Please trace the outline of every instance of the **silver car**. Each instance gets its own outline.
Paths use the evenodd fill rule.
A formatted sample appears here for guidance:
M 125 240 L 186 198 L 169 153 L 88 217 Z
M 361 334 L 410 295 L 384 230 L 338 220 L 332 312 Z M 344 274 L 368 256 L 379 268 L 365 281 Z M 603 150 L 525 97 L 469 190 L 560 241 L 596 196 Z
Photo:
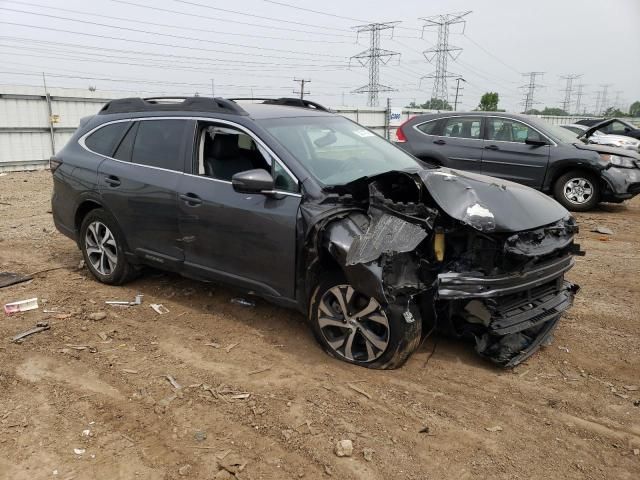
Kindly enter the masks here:
M 636 151 L 640 151 L 640 140 L 631 137 L 620 135 L 608 134 L 604 133 L 596 129 L 588 139 L 588 143 L 616 147 Z M 579 124 L 570 124 L 566 125 L 559 125 L 563 128 L 575 133 L 577 137 L 581 137 L 591 127 Z

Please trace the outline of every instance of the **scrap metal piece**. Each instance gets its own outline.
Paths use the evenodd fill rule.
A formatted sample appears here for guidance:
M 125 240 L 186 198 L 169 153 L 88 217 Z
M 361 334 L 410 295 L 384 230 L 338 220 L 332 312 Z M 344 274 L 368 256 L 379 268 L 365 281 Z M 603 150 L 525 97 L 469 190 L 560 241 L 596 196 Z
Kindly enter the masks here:
M 177 382 L 173 376 L 167 374 L 167 375 L 164 376 L 175 389 L 180 389 L 182 388 L 180 384 Z
M 28 311 L 30 310 L 34 310 L 38 308 L 38 298 L 32 298 L 25 300 L 9 303 L 4 305 L 4 310 L 7 315 L 15 313 Z
M 29 330 L 16 335 L 11 340 L 11 342 L 15 343 L 20 341 L 26 337 L 47 330 L 51 328 L 48 323 L 44 322 L 38 322 L 36 327 Z
M 169 313 L 169 309 L 167 309 L 164 305 L 160 304 L 150 304 L 150 307 L 157 313 L 161 315 L 164 314 Z
M 32 276 L 9 272 L 0 272 L 0 288 L 2 288 L 13 285 L 28 281 L 28 280 L 32 280 Z
M 360 263 L 368 263 L 374 261 L 384 254 L 401 253 L 413 251 L 427 236 L 427 232 L 421 227 L 394 216 L 385 213 L 381 215 L 374 217 L 366 233 L 355 238 L 347 254 L 346 265 L 354 265 Z
M 106 304 L 113 305 L 133 306 L 142 304 L 142 300 L 143 296 L 142 294 L 137 294 L 135 297 L 134 301 L 105 301 Z

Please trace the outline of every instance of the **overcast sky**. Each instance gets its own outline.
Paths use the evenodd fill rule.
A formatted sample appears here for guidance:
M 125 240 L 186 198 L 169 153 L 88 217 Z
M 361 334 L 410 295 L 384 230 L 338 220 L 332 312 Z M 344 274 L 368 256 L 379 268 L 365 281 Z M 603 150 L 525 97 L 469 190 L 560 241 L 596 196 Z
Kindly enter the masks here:
M 400 2 L 364 0 L 274 0 L 91 0 L 32 0 L 18 1 L 0 0 L 0 84 L 40 85 L 43 70 L 50 86 L 85 88 L 94 87 L 99 91 L 134 92 L 147 96 L 157 94 L 210 95 L 213 87 L 217 96 L 291 96 L 299 87 L 293 77 L 309 79 L 309 98 L 330 105 L 366 106 L 366 94 L 352 94 L 353 90 L 368 83 L 368 70 L 349 58 L 369 48 L 368 34 L 357 35 L 352 27 L 361 23 L 401 21 L 395 29 L 382 33 L 381 48 L 402 53 L 381 68 L 380 81 L 396 90 L 380 94 L 381 105 L 390 97 L 393 107 L 400 107 L 414 100 L 420 104 L 432 96 L 433 80 L 419 78 L 435 71 L 420 52 L 436 44 L 438 31 L 429 28 L 422 33 L 423 17 L 470 10 L 463 35 L 462 25 L 451 26 L 450 44 L 464 49 L 456 61 L 449 59 L 449 72 L 463 76 L 466 82 L 459 110 L 475 108 L 483 91 L 497 91 L 500 96 L 500 107 L 519 112 L 524 91 L 518 87 L 529 81 L 520 74 L 531 71 L 545 72 L 535 93 L 536 107 L 560 106 L 565 85 L 560 76 L 582 74 L 573 84 L 584 84 L 583 106 L 594 108 L 597 91 L 608 83 L 608 104 L 625 108 L 640 97 L 640 0 L 536 0 L 528 3 L 505 0 L 404 0 Z M 449 80 L 450 99 L 452 103 L 455 81 Z

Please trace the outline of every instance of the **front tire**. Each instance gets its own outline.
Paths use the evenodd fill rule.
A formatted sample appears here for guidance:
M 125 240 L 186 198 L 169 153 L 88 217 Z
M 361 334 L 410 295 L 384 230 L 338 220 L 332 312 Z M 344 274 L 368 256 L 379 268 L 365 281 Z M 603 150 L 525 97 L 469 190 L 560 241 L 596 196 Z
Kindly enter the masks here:
M 102 283 L 113 285 L 121 285 L 135 277 L 137 271 L 127 260 L 125 254 L 125 240 L 116 221 L 109 213 L 102 209 L 94 209 L 87 214 L 82 222 L 80 230 L 80 244 L 86 266 L 94 277 Z
M 420 344 L 422 325 L 417 312 L 406 313 L 406 307 L 383 306 L 377 300 L 359 292 L 339 274 L 329 274 L 322 279 L 312 294 L 309 311 L 309 320 L 316 339 L 328 354 L 346 362 L 374 369 L 391 369 L 401 367 Z
M 554 185 L 554 196 L 558 202 L 571 211 L 575 211 L 582 212 L 591 210 L 598 204 L 600 197 L 600 184 L 597 177 L 591 173 L 583 170 L 572 170 L 560 176 L 556 181 Z

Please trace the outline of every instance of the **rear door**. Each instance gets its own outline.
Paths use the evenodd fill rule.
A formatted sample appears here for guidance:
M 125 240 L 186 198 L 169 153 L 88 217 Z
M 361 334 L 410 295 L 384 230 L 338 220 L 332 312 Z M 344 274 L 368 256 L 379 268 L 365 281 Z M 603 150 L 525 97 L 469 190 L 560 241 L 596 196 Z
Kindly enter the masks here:
M 482 168 L 481 164 L 483 151 L 482 126 L 483 117 L 465 116 L 456 116 L 443 119 L 441 126 L 441 135 L 436 138 L 433 143 L 439 146 L 443 154 L 449 158 L 449 167 L 463 170 L 480 172 Z
M 482 173 L 524 184 L 536 188 L 541 188 L 545 175 L 549 158 L 551 141 L 533 127 L 515 119 L 503 117 L 486 117 L 485 138 L 482 159 Z M 538 146 L 525 143 L 527 138 L 547 141 L 547 145 Z
M 115 216 L 126 237 L 129 249 L 151 263 L 169 269 L 180 269 L 184 254 L 178 227 L 177 189 L 185 167 L 185 148 L 189 135 L 193 133 L 195 122 L 187 119 L 159 119 L 149 118 L 131 122 L 126 134 L 115 150 L 112 158 L 106 158 L 99 167 L 98 180 L 103 203 Z
M 295 291 L 296 229 L 301 196 L 297 180 L 256 135 L 244 128 L 231 122 L 199 122 L 192 151 L 192 171 L 180 179 L 179 190 L 180 229 L 185 248 L 185 269 L 192 274 L 201 277 L 221 280 L 265 295 L 293 299 Z M 230 181 L 233 174 L 255 168 L 262 168 L 270 171 L 275 180 L 275 192 L 268 194 L 250 194 L 235 192 Z

